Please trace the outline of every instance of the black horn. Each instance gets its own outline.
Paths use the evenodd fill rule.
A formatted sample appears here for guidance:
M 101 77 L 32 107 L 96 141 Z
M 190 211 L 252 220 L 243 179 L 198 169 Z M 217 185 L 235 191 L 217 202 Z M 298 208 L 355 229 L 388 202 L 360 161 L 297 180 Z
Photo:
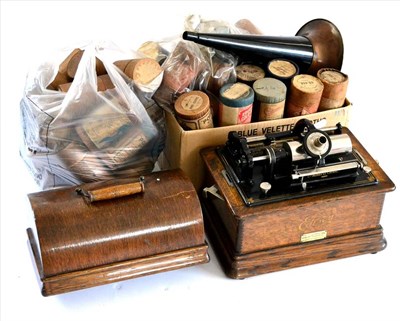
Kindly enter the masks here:
M 271 36 L 249 35 L 224 34 L 206 33 L 184 32 L 182 38 L 186 40 L 224 51 L 230 52 L 237 55 L 241 58 L 247 60 L 254 60 L 266 63 L 272 59 L 281 58 L 291 60 L 300 66 L 300 71 L 315 75 L 319 69 L 328 67 L 340 70 L 342 66 L 344 48 L 341 35 L 337 27 L 329 21 L 324 19 L 315 19 L 310 21 L 300 28 L 296 35 L 288 37 Z

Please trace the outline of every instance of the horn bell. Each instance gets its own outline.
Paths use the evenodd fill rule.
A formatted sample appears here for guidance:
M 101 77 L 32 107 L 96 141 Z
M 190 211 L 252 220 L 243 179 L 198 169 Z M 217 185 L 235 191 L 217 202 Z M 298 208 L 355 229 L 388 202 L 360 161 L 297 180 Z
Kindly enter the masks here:
M 317 74 L 317 71 L 321 68 L 330 67 L 341 71 L 342 63 L 343 63 L 344 49 L 343 40 L 340 32 L 336 26 L 331 22 L 325 19 L 315 19 L 308 22 L 300 28 L 296 35 L 299 36 L 305 37 L 309 40 L 313 47 L 313 52 L 314 52 L 311 64 L 308 70 L 308 74 Z

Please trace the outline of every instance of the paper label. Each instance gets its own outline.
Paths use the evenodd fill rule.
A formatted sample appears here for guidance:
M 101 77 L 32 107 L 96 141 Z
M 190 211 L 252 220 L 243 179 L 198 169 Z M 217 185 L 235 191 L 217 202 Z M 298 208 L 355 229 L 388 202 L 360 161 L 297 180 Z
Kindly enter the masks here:
M 229 99 L 238 99 L 248 94 L 249 88 L 246 84 L 238 83 L 236 83 L 229 88 L 223 93 L 223 96 Z
M 213 120 L 210 112 L 208 112 L 200 118 L 199 119 L 191 120 L 184 119 L 177 117 L 178 122 L 180 123 L 183 128 L 188 129 L 194 130 L 199 129 L 213 128 Z
M 192 94 L 190 95 L 189 95 L 182 100 L 181 105 L 184 110 L 195 110 L 202 106 L 203 103 L 203 99 L 200 95 Z
M 120 165 L 129 160 L 134 154 L 138 153 L 143 152 L 142 148 L 144 148 L 148 142 L 148 140 L 144 134 L 143 133 L 139 133 L 132 137 L 132 139 L 129 144 L 130 145 L 120 147 L 116 151 L 112 153 L 111 158 L 112 163 L 116 165 Z
M 241 65 L 236 67 L 237 77 L 245 81 L 252 81 L 263 78 L 265 75 L 263 69 L 257 66 L 251 65 Z
M 220 126 L 232 125 L 239 124 L 246 124 L 251 122 L 252 110 L 252 104 L 243 107 L 237 108 L 239 107 L 230 107 L 223 104 L 220 104 Z
M 281 60 L 277 60 L 270 63 L 268 67 L 271 73 L 277 76 L 287 78 L 293 76 L 296 72 L 296 67 L 291 63 L 290 62 Z
M 127 133 L 133 129 L 133 125 L 129 118 L 121 114 L 117 117 L 113 116 L 108 118 L 107 117 L 96 119 L 92 121 L 88 121 L 83 127 L 86 133 L 94 144 L 98 149 L 105 149 L 109 147 L 115 146 Z
M 272 104 L 264 103 L 260 103 L 259 121 L 268 120 L 280 119 L 283 118 L 284 114 L 285 101 L 283 101 L 278 103 Z
M 320 78 L 328 83 L 335 84 L 340 83 L 346 80 L 345 76 L 341 73 L 336 71 L 328 70 L 327 71 L 323 71 L 320 75 Z
M 321 81 L 317 78 L 310 75 L 299 75 L 294 77 L 293 84 L 302 91 L 304 92 L 311 93 L 322 92 L 323 88 L 323 85 Z

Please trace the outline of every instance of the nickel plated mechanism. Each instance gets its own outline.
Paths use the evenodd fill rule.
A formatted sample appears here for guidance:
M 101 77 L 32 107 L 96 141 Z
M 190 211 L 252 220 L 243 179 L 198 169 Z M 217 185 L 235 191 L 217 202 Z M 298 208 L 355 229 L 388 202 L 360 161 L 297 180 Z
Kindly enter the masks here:
M 370 185 L 378 183 L 365 160 L 353 147 L 352 142 L 348 134 L 344 133 L 340 123 L 333 127 L 318 129 L 313 123 L 306 119 L 301 119 L 295 125 L 293 130 L 264 136 L 244 137 L 235 132 L 229 132 L 226 144 L 217 150 L 226 170 L 229 179 L 236 187 L 247 206 L 252 206 L 317 194 Z

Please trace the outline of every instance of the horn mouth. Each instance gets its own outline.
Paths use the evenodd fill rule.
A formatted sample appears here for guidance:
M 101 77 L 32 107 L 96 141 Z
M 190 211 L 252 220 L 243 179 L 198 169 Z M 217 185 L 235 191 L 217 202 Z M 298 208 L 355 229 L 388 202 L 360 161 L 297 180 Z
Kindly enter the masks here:
M 322 19 L 315 19 L 308 22 L 303 26 L 299 30 L 296 34 L 296 36 L 302 36 L 307 38 L 312 44 L 314 53 L 311 65 L 308 70 L 308 73 L 316 75 L 319 69 L 328 67 L 340 70 L 343 62 L 344 48 L 342 37 L 340 32 L 336 26 L 328 20 Z
M 199 37 L 198 38 L 198 33 L 191 32 L 187 31 L 185 31 L 182 36 L 183 40 L 196 41 Z

